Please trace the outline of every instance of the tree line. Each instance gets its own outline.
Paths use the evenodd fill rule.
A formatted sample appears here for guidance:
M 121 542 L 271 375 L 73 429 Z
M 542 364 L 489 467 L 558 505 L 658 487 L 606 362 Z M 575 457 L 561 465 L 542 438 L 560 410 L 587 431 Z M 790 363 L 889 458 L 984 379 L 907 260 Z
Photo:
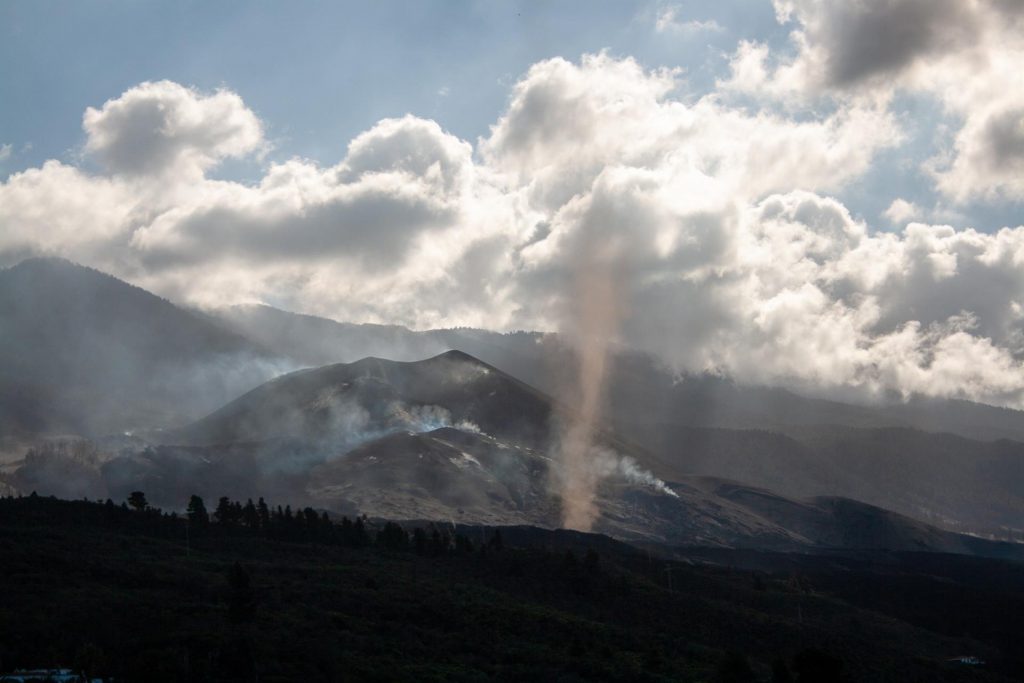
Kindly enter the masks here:
M 255 501 L 250 498 L 244 503 L 222 495 L 211 513 L 201 495 L 191 495 L 182 516 L 173 511 L 166 512 L 149 504 L 144 492 L 134 490 L 120 506 L 108 498 L 104 501 L 85 501 L 90 507 L 100 511 L 108 523 L 128 526 L 164 537 L 185 537 L 191 541 L 211 537 L 248 535 L 289 542 L 326 544 L 352 548 L 375 547 L 395 551 L 412 551 L 421 556 L 435 557 L 449 554 L 462 555 L 476 551 L 483 553 L 502 550 L 504 545 L 500 529 L 495 529 L 486 540 L 475 544 L 469 537 L 443 525 L 429 524 L 426 528 L 416 527 L 410 531 L 394 521 L 380 522 L 371 521 L 366 515 L 333 519 L 328 512 L 307 507 L 294 509 L 289 505 L 269 505 L 262 496 Z M 11 500 L 33 501 L 45 500 L 34 492 L 29 496 Z

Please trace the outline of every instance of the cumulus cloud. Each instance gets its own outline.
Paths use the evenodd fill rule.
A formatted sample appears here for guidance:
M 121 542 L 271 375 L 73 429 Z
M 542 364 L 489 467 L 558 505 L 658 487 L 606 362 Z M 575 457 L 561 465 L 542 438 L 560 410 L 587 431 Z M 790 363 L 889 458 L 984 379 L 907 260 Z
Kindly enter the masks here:
M 944 164 L 941 159 L 931 167 L 942 192 L 960 202 L 975 198 L 991 199 L 1002 197 L 1024 200 L 1024 95 L 1017 90 L 1003 102 L 977 108 L 966 117 L 965 124 L 955 138 L 952 160 Z
M 730 61 L 730 77 L 719 82 L 723 89 L 805 105 L 823 97 L 847 101 L 854 97 L 890 103 L 895 93 L 922 93 L 935 99 L 959 129 L 948 148 L 924 164 L 940 192 L 958 202 L 996 198 L 1024 200 L 1020 171 L 1024 160 L 1021 148 L 1024 95 L 1020 89 L 1006 86 L 1019 80 L 1020 65 L 1024 62 L 1024 3 L 996 0 L 773 0 L 779 22 L 792 25 L 791 54 L 773 54 L 765 43 L 741 42 Z
M 528 191 L 532 204 L 546 208 L 558 207 L 590 186 L 605 169 L 620 167 L 670 173 L 673 180 L 686 180 L 686 192 L 695 196 L 689 201 L 714 206 L 738 196 L 759 196 L 770 190 L 791 187 L 835 188 L 866 170 L 875 152 L 900 140 L 895 120 L 871 105 L 851 106 L 819 120 L 796 120 L 763 112 L 756 115 L 722 105 L 714 96 L 705 97 L 690 107 L 671 97 L 678 73 L 670 70 L 647 72 L 633 59 L 618 60 L 603 54 L 584 56 L 579 66 L 558 58 L 536 64 L 515 86 L 508 110 L 492 128 L 490 137 L 482 142 L 481 151 L 489 167 L 507 173 Z
M 882 214 L 894 225 L 901 225 L 921 215 L 921 209 L 914 203 L 902 198 L 896 198 Z
M 211 179 L 206 174 L 225 158 L 260 153 L 262 123 L 234 92 L 205 94 L 171 83 L 144 84 L 86 114 L 87 152 L 102 162 L 99 174 L 54 161 L 13 175 L 0 186 L 0 257 L 8 262 L 30 253 L 56 253 L 114 273 L 171 298 L 210 305 L 260 301 L 346 320 L 402 323 L 417 327 L 449 325 L 566 330 L 581 295 L 581 254 L 610 253 L 620 310 L 616 341 L 661 354 L 681 371 L 721 370 L 743 381 L 774 383 L 820 392 L 855 392 L 863 396 L 951 395 L 1024 408 L 1024 226 L 992 234 L 920 223 L 916 207 L 896 201 L 886 214 L 900 230 L 877 233 L 831 196 L 868 172 L 877 153 L 900 143 L 903 134 L 885 99 L 852 97 L 812 115 L 769 108 L 753 111 L 716 92 L 689 102 L 677 96 L 678 72 L 646 69 L 632 59 L 597 54 L 572 62 L 558 58 L 537 63 L 513 86 L 507 107 L 486 136 L 472 144 L 414 115 L 382 121 L 352 140 L 331 166 L 299 158 L 269 165 L 254 185 Z M 1016 136 L 1011 115 L 993 112 L 976 145 L 1001 142 L 989 173 L 1014 168 Z M 914 59 L 891 57 L 885 69 L 913 70 Z
M 192 180 L 224 158 L 244 156 L 256 150 L 263 142 L 262 126 L 259 120 L 237 94 L 224 89 L 206 96 L 170 81 L 142 83 L 103 105 L 100 109 L 88 108 L 83 117 L 83 128 L 87 135 L 86 150 L 100 160 L 111 173 L 130 175 L 158 174 L 166 177 Z
M 976 40 L 980 29 L 977 7 L 969 0 L 859 0 L 851 2 L 804 0 L 775 0 L 776 12 L 781 22 L 795 20 L 799 22 L 800 58 L 808 61 L 808 75 L 825 85 L 837 87 L 853 86 L 878 79 L 891 79 L 913 69 L 931 55 L 948 53 Z
M 89 259 L 95 257 L 97 252 L 108 248 L 127 232 L 136 203 L 132 188 L 111 178 L 91 176 L 74 167 L 52 160 L 37 168 L 32 168 L 11 175 L 0 187 L 0 252 L 30 253 L 34 250 L 72 255 L 78 258 Z

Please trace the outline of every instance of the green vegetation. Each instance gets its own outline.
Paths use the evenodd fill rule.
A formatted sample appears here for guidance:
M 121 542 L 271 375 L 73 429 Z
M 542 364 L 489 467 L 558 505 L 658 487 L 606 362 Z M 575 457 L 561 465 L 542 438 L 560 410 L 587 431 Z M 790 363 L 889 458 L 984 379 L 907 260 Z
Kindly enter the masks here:
M 827 562 L 810 578 L 801 575 L 799 556 L 791 556 L 791 570 L 762 572 L 668 562 L 604 537 L 517 527 L 491 529 L 330 519 L 317 511 L 221 499 L 210 514 L 201 499 L 189 499 L 187 517 L 149 508 L 141 491 L 133 506 L 34 497 L 0 499 L 0 666 L 4 671 L 23 666 L 73 665 L 123 681 L 246 680 L 275 681 L 472 681 L 495 680 L 566 681 L 1007 681 L 1016 673 L 994 636 L 975 639 L 937 623 L 932 631 L 917 625 L 945 609 L 939 604 L 914 606 L 919 612 L 900 618 L 887 612 L 884 581 L 871 583 L 871 609 L 861 608 L 855 586 L 865 577 L 843 568 L 826 592 Z M 1019 582 L 1006 580 L 998 597 L 1009 610 L 1020 606 Z M 950 656 L 978 655 L 991 665 L 971 668 L 946 662 Z M 1020 566 L 971 558 L 977 567 L 1007 572 Z M 922 575 L 917 600 L 935 602 Z M 960 594 L 958 608 L 972 609 L 969 596 Z

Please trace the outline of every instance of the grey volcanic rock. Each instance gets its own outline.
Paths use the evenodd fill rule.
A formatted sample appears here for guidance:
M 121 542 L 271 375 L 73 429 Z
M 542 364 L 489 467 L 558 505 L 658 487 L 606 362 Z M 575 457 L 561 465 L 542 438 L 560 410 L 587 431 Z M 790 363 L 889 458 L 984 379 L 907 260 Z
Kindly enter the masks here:
M 552 483 L 559 474 L 552 449 L 565 409 L 541 392 L 464 353 L 453 351 L 419 362 L 395 362 L 374 358 L 294 373 L 273 380 L 169 437 L 181 443 L 222 453 L 229 443 L 269 443 L 278 438 L 302 444 L 287 451 L 266 449 L 260 466 L 305 472 L 304 499 L 318 507 L 392 519 L 429 519 L 461 524 L 558 526 L 561 506 Z M 627 440 L 605 431 L 591 459 L 603 476 L 596 500 L 601 513 L 594 530 L 622 539 L 686 545 L 785 549 L 844 548 L 1000 553 L 1006 549 L 973 544 L 963 537 L 882 509 L 840 498 L 793 498 L 721 478 L 681 474 L 664 481 L 656 476 L 669 465 Z
M 421 431 L 462 423 L 486 433 L 537 446 L 546 443 L 554 405 L 548 397 L 504 373 L 461 352 L 452 351 L 418 362 L 399 362 L 370 357 L 350 364 L 338 364 L 284 375 L 253 390 L 206 417 L 178 431 L 166 434 L 164 440 L 192 444 L 209 444 L 291 437 L 318 443 L 355 444 L 386 433 L 406 429 Z

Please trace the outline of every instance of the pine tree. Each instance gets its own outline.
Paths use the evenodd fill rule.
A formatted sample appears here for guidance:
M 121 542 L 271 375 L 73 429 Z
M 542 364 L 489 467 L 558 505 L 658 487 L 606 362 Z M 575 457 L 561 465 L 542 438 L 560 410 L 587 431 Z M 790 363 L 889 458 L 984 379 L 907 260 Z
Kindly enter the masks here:
M 260 528 L 266 531 L 270 525 L 270 513 L 269 508 L 263 497 L 260 497 L 257 504 L 257 510 Z
M 408 547 L 408 535 L 402 527 L 395 523 L 389 521 L 385 525 L 377 534 L 377 545 L 392 550 L 403 550 Z
M 447 541 L 442 536 L 439 531 L 435 528 L 431 534 L 429 548 L 429 554 L 432 556 L 439 556 L 443 554 L 447 551 L 448 545 Z
M 329 517 L 327 512 L 325 510 L 321 516 L 319 524 L 319 538 L 328 542 L 333 542 L 334 540 L 333 534 L 334 526 Z
M 138 511 L 144 511 L 149 507 L 145 495 L 142 491 L 132 491 L 127 502 L 134 509 Z
M 227 526 L 231 525 L 233 521 L 233 511 L 231 502 L 229 498 L 225 496 L 219 499 L 217 508 L 214 513 L 214 517 L 217 522 L 222 525 Z
M 205 528 L 209 522 L 209 517 L 203 499 L 197 495 L 192 495 L 188 503 L 187 512 L 189 522 L 193 527 L 198 529 Z
M 355 522 L 353 525 L 353 543 L 354 547 L 367 547 L 370 543 L 370 538 L 365 528 L 363 518 L 357 517 Z
M 251 529 L 258 529 L 260 521 L 257 509 L 250 497 L 247 501 L 242 513 L 242 520 L 245 526 Z
M 427 554 L 428 545 L 426 533 L 422 528 L 417 527 L 413 532 L 413 544 L 416 554 L 422 556 Z

